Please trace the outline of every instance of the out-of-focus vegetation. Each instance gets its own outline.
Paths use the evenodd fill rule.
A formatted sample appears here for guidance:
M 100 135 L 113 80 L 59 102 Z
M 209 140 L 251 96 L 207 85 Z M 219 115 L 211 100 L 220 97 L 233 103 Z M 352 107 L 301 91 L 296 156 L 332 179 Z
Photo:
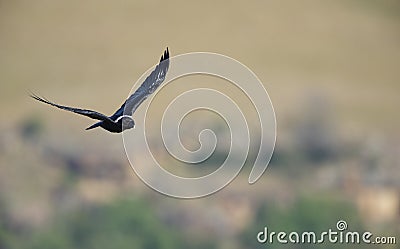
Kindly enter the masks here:
M 400 179 L 400 118 L 398 114 L 400 83 L 400 3 L 396 0 L 297 1 L 289 0 L 224 3 L 216 1 L 185 2 L 87 1 L 41 1 L 0 1 L 0 108 L 2 115 L 0 122 L 0 249 L 29 248 L 147 248 L 314 248 L 313 245 L 261 245 L 256 240 L 256 234 L 266 226 L 276 231 L 319 231 L 335 227 L 337 220 L 345 219 L 351 230 L 367 230 L 378 236 L 393 236 L 399 234 Z M 211 196 L 195 200 L 177 200 L 154 192 L 137 178 L 128 164 L 120 136 L 97 130 L 83 131 L 92 121 L 34 102 L 26 94 L 31 90 L 60 103 L 112 113 L 127 96 L 131 86 L 141 74 L 153 64 L 167 45 L 173 55 L 195 51 L 209 51 L 229 55 L 250 67 L 264 83 L 274 104 L 278 128 L 276 149 L 267 172 L 255 185 L 248 185 L 247 177 L 257 149 L 258 131 L 251 131 L 252 142 L 246 169 L 226 188 Z M 223 80 L 197 77 L 181 78 L 162 89 L 158 104 L 195 86 L 215 88 L 236 99 L 240 98 L 238 90 L 223 84 Z M 189 118 L 184 125 L 184 143 L 196 146 L 198 142 L 193 134 L 202 129 L 205 122 L 213 122 L 205 127 L 216 127 L 217 134 L 227 127 L 215 119 Z M 205 170 L 216 169 L 224 158 L 226 149 L 223 145 Z M 250 125 L 255 122 L 253 110 L 241 100 Z M 171 162 L 159 149 L 157 155 L 159 160 Z M 377 248 L 395 248 L 399 246 L 376 245 Z M 333 248 L 331 244 L 322 244 L 319 248 Z M 351 248 L 355 245 L 335 245 L 335 247 Z M 156 115 L 164 109 L 161 104 Z
M 48 248 L 111 248 L 162 248 L 166 249 L 171 248 L 213 248 L 210 242 L 205 241 L 200 244 L 192 243 L 176 231 L 169 229 L 167 225 L 162 223 L 155 217 L 153 212 L 149 210 L 149 206 L 142 201 L 136 200 L 117 200 L 110 204 L 106 205 L 86 206 L 79 210 L 56 217 L 53 222 L 44 228 L 37 231 L 25 232 L 27 231 L 12 231 L 6 224 L 2 224 L 0 231 L 2 244 L 0 248 L 39 248 L 43 249 Z

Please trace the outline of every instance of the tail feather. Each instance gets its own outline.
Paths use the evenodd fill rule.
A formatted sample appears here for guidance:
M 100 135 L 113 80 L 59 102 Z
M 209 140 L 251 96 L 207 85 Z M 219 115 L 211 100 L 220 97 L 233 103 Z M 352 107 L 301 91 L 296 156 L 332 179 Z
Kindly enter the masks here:
M 91 130 L 92 129 L 100 126 L 101 122 L 98 122 L 86 128 L 85 130 Z

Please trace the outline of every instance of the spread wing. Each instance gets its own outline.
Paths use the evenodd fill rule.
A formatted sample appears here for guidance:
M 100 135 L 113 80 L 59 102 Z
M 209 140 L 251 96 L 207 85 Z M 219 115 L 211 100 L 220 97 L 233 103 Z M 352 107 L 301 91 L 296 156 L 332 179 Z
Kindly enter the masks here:
M 93 119 L 106 121 L 105 120 L 111 121 L 109 117 L 105 116 L 105 115 L 95 111 L 83 109 L 76 108 L 65 106 L 60 105 L 52 102 L 46 99 L 40 97 L 34 94 L 31 94 L 30 96 L 35 99 L 39 101 L 64 110 L 72 112 L 89 117 Z
M 159 63 L 156 67 L 140 86 L 125 102 L 110 118 L 114 121 L 124 113 L 124 108 L 126 111 L 126 115 L 132 115 L 136 110 L 141 103 L 160 86 L 165 79 L 169 66 L 169 51 L 167 47 L 162 56 Z

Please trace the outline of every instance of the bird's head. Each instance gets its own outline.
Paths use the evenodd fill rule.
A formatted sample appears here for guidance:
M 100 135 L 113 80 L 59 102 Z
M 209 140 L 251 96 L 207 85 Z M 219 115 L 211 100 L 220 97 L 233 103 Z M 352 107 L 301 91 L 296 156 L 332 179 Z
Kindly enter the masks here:
M 124 115 L 120 117 L 115 121 L 121 124 L 122 128 L 122 130 L 124 130 L 131 129 L 135 127 L 135 123 L 132 117 L 133 116 L 125 115 Z

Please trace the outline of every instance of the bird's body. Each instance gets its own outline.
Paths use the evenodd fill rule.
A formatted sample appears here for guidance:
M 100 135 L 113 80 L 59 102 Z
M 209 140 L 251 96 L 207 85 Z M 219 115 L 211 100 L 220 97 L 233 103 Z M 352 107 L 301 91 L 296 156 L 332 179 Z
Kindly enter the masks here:
M 134 121 L 132 127 L 127 126 L 126 123 L 123 127 L 123 118 L 130 119 L 129 117 L 124 117 L 117 121 L 112 121 L 112 122 L 108 120 L 104 121 L 100 121 L 94 124 L 87 128 L 85 129 L 88 130 L 93 129 L 97 127 L 100 127 L 110 132 L 115 133 L 120 133 L 124 130 L 122 129 L 128 129 L 133 128 L 134 126 Z M 132 120 L 133 122 L 133 119 Z
M 160 86 L 165 79 L 169 66 L 169 52 L 167 47 L 162 56 L 159 63 L 138 89 L 131 95 L 113 115 L 107 116 L 101 113 L 95 111 L 65 106 L 57 104 L 31 93 L 31 97 L 41 102 L 51 105 L 55 107 L 89 117 L 98 120 L 100 121 L 85 129 L 88 130 L 98 127 L 100 127 L 112 133 L 120 133 L 124 130 L 134 128 L 135 123 L 132 117 L 133 114 L 141 103 Z

